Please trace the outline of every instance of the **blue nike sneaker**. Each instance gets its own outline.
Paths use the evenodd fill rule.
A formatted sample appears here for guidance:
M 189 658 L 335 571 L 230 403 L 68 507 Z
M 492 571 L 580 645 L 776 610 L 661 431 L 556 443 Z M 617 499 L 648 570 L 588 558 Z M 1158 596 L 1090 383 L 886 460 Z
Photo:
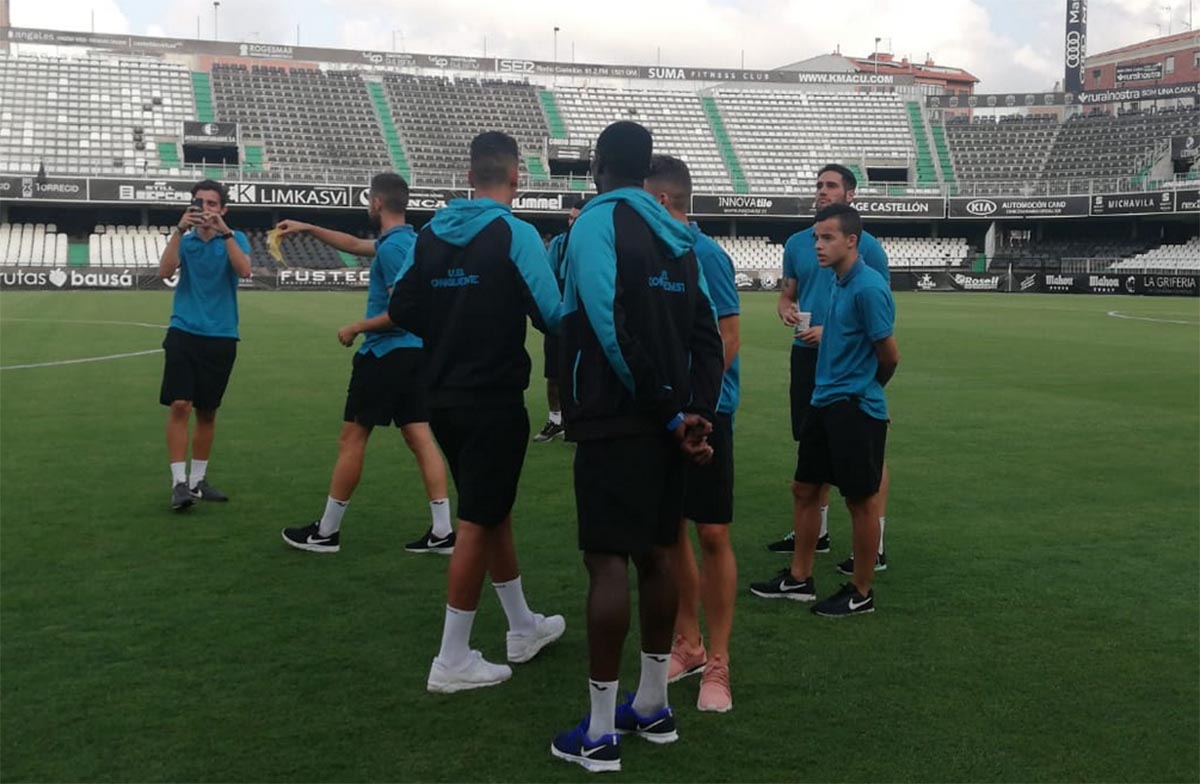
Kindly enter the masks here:
M 557 735 L 552 742 L 550 749 L 553 756 L 560 759 L 578 764 L 589 772 L 619 772 L 621 768 L 619 738 L 618 734 L 608 734 L 595 741 L 588 740 L 587 731 L 590 719 L 589 715 L 574 729 Z
M 615 726 L 619 734 L 635 734 L 650 742 L 657 744 L 667 744 L 679 739 L 674 715 L 670 706 L 666 706 L 649 717 L 640 716 L 632 707 L 635 695 L 627 692 L 625 702 L 616 708 L 615 719 Z

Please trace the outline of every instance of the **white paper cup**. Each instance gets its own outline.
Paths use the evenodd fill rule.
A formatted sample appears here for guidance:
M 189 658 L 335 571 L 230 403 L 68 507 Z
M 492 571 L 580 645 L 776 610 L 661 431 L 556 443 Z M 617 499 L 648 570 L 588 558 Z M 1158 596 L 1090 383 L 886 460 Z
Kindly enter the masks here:
M 810 312 L 799 312 L 799 321 L 794 330 L 794 334 L 798 336 L 800 333 L 809 329 L 811 325 L 812 315 Z

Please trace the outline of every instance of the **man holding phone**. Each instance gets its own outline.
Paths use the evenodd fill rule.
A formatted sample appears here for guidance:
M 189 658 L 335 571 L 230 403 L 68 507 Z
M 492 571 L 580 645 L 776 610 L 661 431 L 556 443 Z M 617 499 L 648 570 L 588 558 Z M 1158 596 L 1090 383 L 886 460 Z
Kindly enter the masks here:
M 159 275 L 164 280 L 178 274 L 169 329 L 163 344 L 165 359 L 160 402 L 169 409 L 166 434 L 172 481 L 171 509 L 182 512 L 198 500 L 225 502 L 229 498 L 206 481 L 207 468 L 215 431 L 215 419 L 236 358 L 238 335 L 237 291 L 240 278 L 251 276 L 250 245 L 244 233 L 231 231 L 224 219 L 227 209 L 228 192 L 220 182 L 205 179 L 192 186 L 193 201 L 176 226 L 160 259 Z M 190 481 L 187 472 L 188 424 L 194 410 L 196 422 L 192 440 L 192 459 Z

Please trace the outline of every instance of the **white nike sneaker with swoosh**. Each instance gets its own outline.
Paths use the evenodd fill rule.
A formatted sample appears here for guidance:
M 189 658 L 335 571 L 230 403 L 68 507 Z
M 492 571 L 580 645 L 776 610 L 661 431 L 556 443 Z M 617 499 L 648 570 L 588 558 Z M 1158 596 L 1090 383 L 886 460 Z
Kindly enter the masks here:
M 427 690 L 432 693 L 451 693 L 497 685 L 511 678 L 512 670 L 506 665 L 499 665 L 486 661 L 479 650 L 471 650 L 466 662 L 456 667 L 449 667 L 439 656 L 433 659 L 427 682 Z
M 565 619 L 560 615 L 545 616 L 535 612 L 535 626 L 533 631 L 526 633 L 508 632 L 506 636 L 507 660 L 513 663 L 525 663 L 535 657 L 543 648 L 559 639 L 566 630 Z

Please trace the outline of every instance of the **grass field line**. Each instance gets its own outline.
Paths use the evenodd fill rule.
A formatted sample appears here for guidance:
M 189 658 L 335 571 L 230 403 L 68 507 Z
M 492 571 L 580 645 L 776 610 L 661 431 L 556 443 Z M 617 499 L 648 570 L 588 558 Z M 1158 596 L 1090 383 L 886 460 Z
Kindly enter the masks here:
M 142 351 L 82 358 L 5 366 L 0 366 L 0 371 L 8 371 L 12 370 L 62 366 L 129 358 L 161 353 L 163 349 L 157 348 Z
M 1109 317 L 1127 320 L 1137 320 L 1158 323 L 1163 323 L 1196 326 L 1200 326 L 1200 322 L 1171 319 L 1166 319 L 1136 316 L 1121 313 L 1115 310 L 1106 312 Z
M 141 322 L 106 320 L 87 320 L 32 318 L 7 318 L 0 319 L 0 323 L 16 322 L 37 323 L 74 324 L 89 324 L 130 326 L 158 329 L 167 329 L 167 325 L 145 323 Z

